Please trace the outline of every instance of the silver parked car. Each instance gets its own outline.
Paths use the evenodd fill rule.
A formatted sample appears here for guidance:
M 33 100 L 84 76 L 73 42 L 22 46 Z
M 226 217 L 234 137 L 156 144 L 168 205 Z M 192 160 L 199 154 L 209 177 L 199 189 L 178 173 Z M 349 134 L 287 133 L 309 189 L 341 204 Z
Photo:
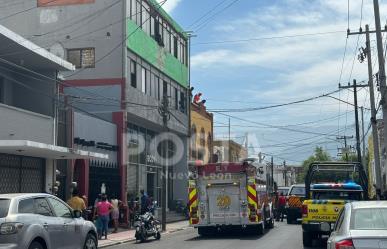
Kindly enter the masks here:
M 72 210 L 66 203 L 54 196 L 47 194 L 4 194 L 0 196 L 0 249 L 96 249 L 98 244 L 96 228 L 92 222 L 86 221 L 81 217 L 81 212 Z
M 328 240 L 327 247 L 329 249 L 387 249 L 387 201 L 365 201 L 363 202 L 354 202 L 346 204 L 339 215 L 335 225 L 334 230 Z

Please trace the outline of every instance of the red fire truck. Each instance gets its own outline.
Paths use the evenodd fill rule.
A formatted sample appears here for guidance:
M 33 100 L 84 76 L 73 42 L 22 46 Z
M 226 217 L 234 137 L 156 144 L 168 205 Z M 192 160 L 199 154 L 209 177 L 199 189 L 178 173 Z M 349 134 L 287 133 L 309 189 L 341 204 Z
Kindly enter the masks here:
M 237 227 L 250 230 L 257 234 L 263 234 L 265 228 L 273 228 L 274 224 L 273 208 L 271 199 L 263 182 L 259 180 L 257 167 L 247 162 L 241 163 L 218 163 L 202 165 L 190 165 L 189 196 L 189 206 L 190 222 L 191 226 L 198 228 L 199 235 L 204 235 L 221 229 Z

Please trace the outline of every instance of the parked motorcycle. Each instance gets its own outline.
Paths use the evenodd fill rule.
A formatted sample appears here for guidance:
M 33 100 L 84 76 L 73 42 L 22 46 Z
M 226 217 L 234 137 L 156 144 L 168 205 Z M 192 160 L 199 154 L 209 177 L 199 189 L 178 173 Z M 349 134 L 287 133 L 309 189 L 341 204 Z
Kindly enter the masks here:
M 145 242 L 148 238 L 153 237 L 157 240 L 160 240 L 161 236 L 160 229 L 160 222 L 154 218 L 153 214 L 149 212 L 148 212 L 143 215 L 136 216 L 136 220 L 134 225 L 136 230 L 135 236 L 136 240 L 141 242 Z

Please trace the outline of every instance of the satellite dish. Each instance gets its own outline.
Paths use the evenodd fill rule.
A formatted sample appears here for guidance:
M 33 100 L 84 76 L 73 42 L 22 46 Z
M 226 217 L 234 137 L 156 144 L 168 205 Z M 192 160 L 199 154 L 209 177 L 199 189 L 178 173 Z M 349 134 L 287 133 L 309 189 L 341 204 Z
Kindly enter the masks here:
M 55 55 L 63 59 L 65 59 L 65 50 L 62 44 L 58 43 L 56 43 L 52 45 L 49 49 L 50 52 Z

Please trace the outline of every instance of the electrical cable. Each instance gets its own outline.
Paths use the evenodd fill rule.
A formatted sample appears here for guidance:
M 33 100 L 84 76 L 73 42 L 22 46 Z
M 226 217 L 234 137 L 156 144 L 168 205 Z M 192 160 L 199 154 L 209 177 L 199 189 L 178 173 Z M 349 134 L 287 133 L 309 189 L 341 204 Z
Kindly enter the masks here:
M 268 40 L 279 39 L 293 38 L 309 36 L 314 36 L 325 35 L 341 33 L 345 33 L 347 31 L 328 31 L 326 32 L 307 33 L 301 34 L 287 35 L 281 36 L 277 36 L 261 37 L 245 39 L 232 40 L 214 41 L 195 43 L 193 43 L 192 46 L 199 45 L 225 44 L 232 43 L 238 43 L 256 41 Z
M 286 127 L 283 127 L 275 125 L 271 125 L 258 122 L 251 120 L 249 120 L 231 115 L 220 112 L 214 112 L 217 113 L 220 115 L 226 116 L 233 119 L 241 121 L 250 123 L 254 123 L 264 127 L 276 129 L 280 129 L 298 133 L 311 134 L 318 135 L 333 136 L 325 133 L 314 132 L 310 131 L 299 130 Z
M 36 6 L 20 11 L 9 15 L 4 17 L 0 18 L 0 21 L 2 21 L 11 17 L 24 13 L 28 12 L 34 9 L 39 8 L 38 4 L 36 4 Z M 50 1 L 45 3 L 44 5 L 47 5 L 54 2 L 59 1 L 57 0 L 52 0 Z
M 142 25 L 145 24 L 149 19 L 150 21 L 151 16 L 149 16 L 146 20 L 142 22 L 140 26 L 139 26 L 133 31 L 127 35 L 123 41 L 122 41 L 116 46 L 103 56 L 94 62 L 97 64 L 106 58 L 113 53 L 114 53 L 115 50 L 120 48 L 127 40 L 139 30 L 140 30 Z M 86 68 L 82 68 L 76 72 L 67 76 L 69 78 L 78 74 L 86 70 Z M 163 7 L 162 6 L 169 0 L 163 0 L 165 1 L 161 4 L 159 4 L 159 9 Z
M 209 23 L 213 20 L 214 20 L 215 17 L 223 12 L 241 0 L 234 0 L 222 9 L 219 11 L 215 13 L 199 25 L 197 26 L 196 27 L 195 33 L 196 33 L 202 29 Z
M 209 109 L 209 111 L 216 112 L 247 112 L 254 111 L 263 110 L 281 107 L 290 105 L 302 103 L 314 100 L 321 98 L 326 97 L 333 94 L 341 91 L 343 89 L 337 89 L 339 90 L 335 90 L 328 93 L 313 97 L 307 98 L 308 99 L 299 100 L 281 104 L 267 106 L 261 107 L 246 108 L 226 109 Z
M 199 22 L 204 18 L 210 14 L 215 10 L 221 5 L 227 1 L 228 0 L 223 0 L 219 2 L 219 3 L 209 10 L 199 18 L 194 21 L 187 27 L 188 29 L 194 26 L 195 24 Z

